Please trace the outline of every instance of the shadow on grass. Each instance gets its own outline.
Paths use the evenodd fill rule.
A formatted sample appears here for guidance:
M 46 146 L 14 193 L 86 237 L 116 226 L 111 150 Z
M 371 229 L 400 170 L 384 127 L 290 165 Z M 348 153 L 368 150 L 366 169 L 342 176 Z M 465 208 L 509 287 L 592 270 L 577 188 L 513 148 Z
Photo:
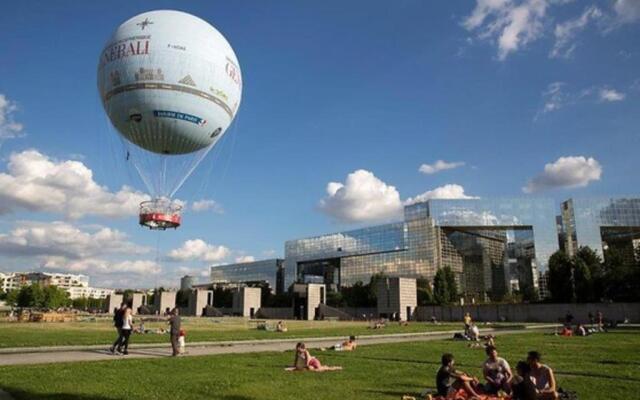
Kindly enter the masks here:
M 598 378 L 615 380 L 624 381 L 631 381 L 640 382 L 640 378 L 619 376 L 602 374 L 597 373 L 585 372 L 560 371 L 556 371 L 556 375 L 565 376 L 576 376 L 594 378 Z
M 41 393 L 36 393 L 19 389 L 8 387 L 4 387 L 3 390 L 10 394 L 14 399 L 18 400 L 22 399 L 29 400 L 126 400 L 123 398 L 105 397 L 101 396 L 63 393 L 49 393 L 45 394 Z M 237 400 L 245 400 L 240 398 Z
M 602 360 L 599 362 L 603 364 L 614 365 L 625 365 L 636 366 L 640 366 L 640 362 L 628 361 L 622 361 L 606 360 Z

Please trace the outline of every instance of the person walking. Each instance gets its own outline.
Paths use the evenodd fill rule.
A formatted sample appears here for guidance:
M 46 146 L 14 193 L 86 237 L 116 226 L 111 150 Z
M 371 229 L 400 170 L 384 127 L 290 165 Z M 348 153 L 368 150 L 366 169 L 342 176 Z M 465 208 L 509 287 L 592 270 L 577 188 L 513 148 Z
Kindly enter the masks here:
M 178 308 L 176 307 L 171 311 L 171 315 L 168 322 L 170 326 L 170 336 L 172 348 L 172 356 L 177 356 L 180 354 L 179 347 L 179 338 L 181 327 L 181 320 L 179 314 Z
M 118 349 L 123 355 L 128 355 L 128 350 L 129 340 L 133 327 L 132 311 L 130 307 L 125 307 L 125 308 L 122 320 L 122 326 L 121 330 L 122 334 L 122 340 L 120 345 Z
M 116 340 L 110 348 L 110 352 L 115 355 L 116 348 L 120 349 L 123 338 L 122 331 L 121 331 L 123 323 L 124 310 L 126 309 L 126 303 L 122 302 L 119 308 L 115 309 L 113 318 L 114 324 L 114 328 L 115 326 L 118 335 Z

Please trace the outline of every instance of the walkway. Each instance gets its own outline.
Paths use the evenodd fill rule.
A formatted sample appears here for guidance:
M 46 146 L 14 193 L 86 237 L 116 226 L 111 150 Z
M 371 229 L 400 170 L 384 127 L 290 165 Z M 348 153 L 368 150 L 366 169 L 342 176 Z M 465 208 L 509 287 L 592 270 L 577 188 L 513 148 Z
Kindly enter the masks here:
M 128 356 L 112 355 L 105 345 L 97 346 L 78 346 L 0 349 L 0 365 L 17 365 L 90 361 L 100 361 L 129 358 L 152 358 L 169 357 L 171 353 L 171 345 L 147 344 L 130 345 Z M 243 353 L 293 350 L 296 342 L 303 340 L 308 348 L 316 348 L 329 347 L 344 339 L 339 337 L 322 337 L 318 338 L 234 341 L 216 342 L 187 343 L 187 356 L 197 356 L 236 353 Z M 458 331 L 446 331 L 444 332 L 433 332 L 402 334 L 377 335 L 359 336 L 358 345 L 365 345 L 436 340 L 449 338 Z M 522 333 L 527 331 L 538 330 L 551 331 L 558 325 L 536 325 L 518 329 L 482 329 L 483 334 L 490 333 L 498 335 Z

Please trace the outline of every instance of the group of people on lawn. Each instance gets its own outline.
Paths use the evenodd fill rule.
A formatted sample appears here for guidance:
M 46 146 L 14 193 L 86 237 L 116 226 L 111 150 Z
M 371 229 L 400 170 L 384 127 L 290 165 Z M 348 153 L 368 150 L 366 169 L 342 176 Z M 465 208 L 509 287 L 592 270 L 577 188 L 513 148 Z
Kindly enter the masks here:
M 546 365 L 541 363 L 541 354 L 536 351 L 530 351 L 526 361 L 519 361 L 516 367 L 516 374 L 514 375 L 508 362 L 503 358 L 499 357 L 495 346 L 489 344 L 486 348 L 487 359 L 482 365 L 483 373 L 486 383 L 482 385 L 477 378 L 456 369 L 454 365 L 455 361 L 453 355 L 448 353 L 442 355 L 441 366 L 436 375 L 436 383 L 438 395 L 447 398 L 453 398 L 459 394 L 463 394 L 467 398 L 479 398 L 483 395 L 510 395 L 512 400 L 558 400 L 555 377 L 552 369 Z
M 116 354 L 128 355 L 129 340 L 132 332 L 143 333 L 148 333 L 142 322 L 139 329 L 134 328 L 132 313 L 131 309 L 127 304 L 123 302 L 118 309 L 115 310 L 113 320 L 118 335 L 116 340 L 109 350 L 112 354 Z M 172 348 L 172 355 L 177 356 L 184 352 L 184 344 L 185 332 L 181 328 L 181 321 L 178 310 L 179 309 L 175 308 L 168 314 L 167 322 L 170 326 L 169 331 Z M 163 328 L 162 333 L 166 332 Z

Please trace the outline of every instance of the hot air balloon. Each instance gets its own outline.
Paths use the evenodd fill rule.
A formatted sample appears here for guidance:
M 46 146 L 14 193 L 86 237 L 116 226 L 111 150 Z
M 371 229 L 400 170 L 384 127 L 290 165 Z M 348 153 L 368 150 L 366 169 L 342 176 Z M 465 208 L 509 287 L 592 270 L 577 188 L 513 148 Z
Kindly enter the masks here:
M 140 206 L 140 224 L 153 229 L 177 228 L 181 224 L 180 205 L 171 200 L 176 192 L 206 155 L 218 142 L 234 119 L 241 101 L 242 87 L 241 71 L 234 51 L 222 34 L 204 20 L 183 12 L 167 10 L 144 12 L 128 20 L 119 26 L 108 41 L 101 54 L 97 73 L 98 87 L 103 106 L 110 121 L 121 137 L 126 150 L 126 160 L 133 165 L 154 199 Z

